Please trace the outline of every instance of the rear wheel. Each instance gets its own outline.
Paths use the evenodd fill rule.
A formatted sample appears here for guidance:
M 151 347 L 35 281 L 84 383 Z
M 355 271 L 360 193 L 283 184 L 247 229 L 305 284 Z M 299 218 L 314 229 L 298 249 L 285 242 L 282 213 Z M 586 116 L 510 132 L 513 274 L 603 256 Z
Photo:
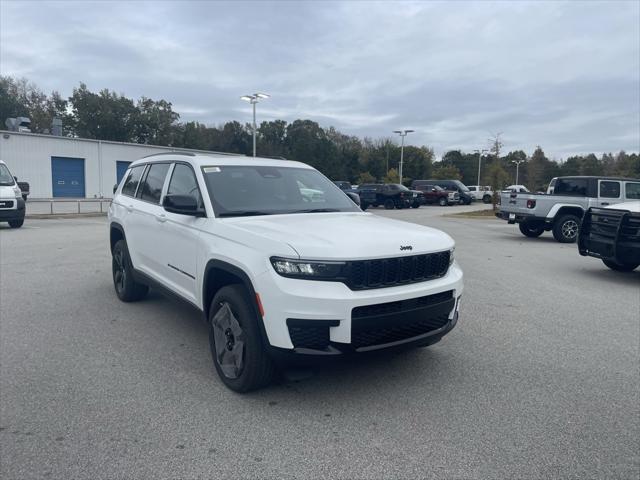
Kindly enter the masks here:
M 11 228 L 20 228 L 24 223 L 24 219 L 19 219 L 21 220 L 12 220 L 8 222 Z
M 411 206 L 411 208 L 418 208 L 420 207 L 420 203 L 418 202 L 414 202 Z
M 272 381 L 275 373 L 275 368 L 272 360 L 264 349 L 258 322 L 260 321 L 245 288 L 240 285 L 230 285 L 220 289 L 213 299 L 209 313 L 209 335 L 210 347 L 214 365 L 219 376 L 227 387 L 237 392 L 246 392 L 266 386 Z
M 139 300 L 145 297 L 148 292 L 148 286 L 135 281 L 134 276 L 133 269 L 128 250 L 127 245 L 125 240 L 120 240 L 113 246 L 112 257 L 112 273 L 114 285 L 118 298 L 124 302 L 130 302 Z
M 553 236 L 558 242 L 565 243 L 572 243 L 576 241 L 578 235 L 580 222 L 580 218 L 571 214 L 561 216 L 554 224 L 553 229 Z
M 390 209 L 394 209 L 395 207 L 394 201 L 390 199 L 389 199 L 384 202 L 384 208 L 390 210 Z
M 492 202 L 492 197 L 489 195 L 484 195 L 482 199 L 483 201 L 483 203 L 488 204 Z
M 536 222 L 519 222 L 519 228 L 522 234 L 528 237 L 533 238 L 539 237 L 544 231 L 544 226 Z
M 448 200 L 444 197 L 440 197 L 439 201 L 438 202 L 440 206 L 447 206 L 448 204 Z
M 628 263 L 620 264 L 616 262 L 602 259 L 603 263 L 612 270 L 624 272 L 630 272 L 636 269 L 640 264 L 638 263 Z

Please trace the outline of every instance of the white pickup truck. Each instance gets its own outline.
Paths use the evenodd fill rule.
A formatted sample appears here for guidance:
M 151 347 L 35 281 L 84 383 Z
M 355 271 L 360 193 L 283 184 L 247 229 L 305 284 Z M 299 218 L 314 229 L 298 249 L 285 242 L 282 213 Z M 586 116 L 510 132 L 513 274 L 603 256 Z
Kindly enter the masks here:
M 496 213 L 497 217 L 506 220 L 511 224 L 518 223 L 521 233 L 528 237 L 538 237 L 545 231 L 552 231 L 554 238 L 561 243 L 574 243 L 578 236 L 581 220 L 585 212 L 591 207 L 603 207 L 627 201 L 640 199 L 640 179 L 609 177 L 581 176 L 577 177 L 558 177 L 551 180 L 546 194 L 501 192 L 500 207 Z

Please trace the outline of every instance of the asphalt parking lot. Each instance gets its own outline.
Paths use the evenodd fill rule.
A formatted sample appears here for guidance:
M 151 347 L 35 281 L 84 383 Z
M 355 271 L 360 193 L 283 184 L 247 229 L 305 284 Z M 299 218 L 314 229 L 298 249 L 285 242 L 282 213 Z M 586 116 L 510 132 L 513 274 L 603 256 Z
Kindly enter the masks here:
M 557 244 L 548 233 L 537 239 L 524 238 L 516 228 L 498 220 L 442 217 L 463 207 L 425 207 L 413 210 L 371 212 L 443 229 L 457 241 L 456 256 L 465 273 L 465 288 L 459 325 L 440 343 L 430 348 L 328 367 L 301 381 L 288 380 L 244 396 L 232 393 L 220 383 L 211 364 L 206 327 L 198 312 L 154 293 L 138 304 L 122 304 L 113 293 L 106 218 L 28 220 L 19 231 L 0 226 L 0 472 L 3 479 L 228 478 L 581 478 L 638 478 L 640 474 L 640 271 L 625 275 L 611 271 L 595 259 L 580 257 L 575 246 Z

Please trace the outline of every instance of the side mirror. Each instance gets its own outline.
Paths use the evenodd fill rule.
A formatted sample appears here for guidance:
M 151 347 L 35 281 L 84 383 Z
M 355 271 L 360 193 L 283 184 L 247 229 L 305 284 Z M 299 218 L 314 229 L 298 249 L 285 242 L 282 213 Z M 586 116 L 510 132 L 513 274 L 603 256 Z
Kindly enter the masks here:
M 13 180 L 17 182 L 18 180 L 17 176 L 12 177 L 15 179 Z
M 113 189 L 113 193 L 114 195 L 118 187 L 118 184 L 114 184 Z
M 196 198 L 190 195 L 169 194 L 165 196 L 163 202 L 163 206 L 166 211 L 177 214 L 194 216 L 199 217 L 204 216 L 204 212 L 198 207 L 198 203 Z
M 351 192 L 345 192 L 345 193 L 356 205 L 360 206 L 360 197 L 358 194 Z
M 434 188 L 431 189 L 432 192 L 436 192 L 437 190 Z

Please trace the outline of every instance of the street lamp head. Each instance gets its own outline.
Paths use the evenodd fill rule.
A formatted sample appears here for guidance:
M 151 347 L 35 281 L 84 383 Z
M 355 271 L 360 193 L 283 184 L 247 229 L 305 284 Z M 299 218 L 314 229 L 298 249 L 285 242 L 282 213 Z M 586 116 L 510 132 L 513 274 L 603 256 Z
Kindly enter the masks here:
M 407 133 L 411 133 L 415 131 L 413 130 L 404 130 L 405 135 Z
M 264 99 L 269 98 L 270 98 L 270 95 L 263 93 L 255 93 L 254 96 L 260 98 Z
M 393 133 L 396 133 L 400 134 L 403 132 L 399 130 L 395 130 L 397 131 L 393 131 Z
M 253 100 L 253 97 L 251 96 L 245 95 L 240 97 L 241 100 L 247 101 L 249 102 Z

